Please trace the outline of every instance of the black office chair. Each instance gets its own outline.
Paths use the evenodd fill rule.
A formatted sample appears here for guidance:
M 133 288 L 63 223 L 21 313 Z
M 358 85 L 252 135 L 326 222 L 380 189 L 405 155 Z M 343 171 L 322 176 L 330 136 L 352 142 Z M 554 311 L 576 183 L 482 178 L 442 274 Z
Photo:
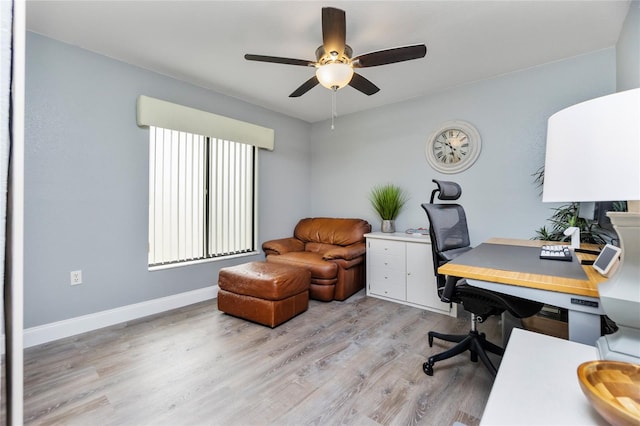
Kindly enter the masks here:
M 439 200 L 448 201 L 457 200 L 461 194 L 461 187 L 455 182 L 434 180 L 438 188 L 433 190 L 429 204 L 422 204 L 430 223 L 430 233 L 434 270 L 437 280 L 438 295 L 443 302 L 461 304 L 465 310 L 471 313 L 471 329 L 467 335 L 455 335 L 443 334 L 432 331 L 428 333 L 429 346 L 432 347 L 434 337 L 446 341 L 458 343 L 444 352 L 431 356 L 423 365 L 424 374 L 433 375 L 433 367 L 436 362 L 453 357 L 469 350 L 471 361 L 476 362 L 480 359 L 492 375 L 496 376 L 497 370 L 488 357 L 487 352 L 502 356 L 504 352 L 502 348 L 486 340 L 485 334 L 477 331 L 476 324 L 484 322 L 489 316 L 502 314 L 506 310 L 516 317 L 521 318 L 532 316 L 541 310 L 543 304 L 471 286 L 458 277 L 440 275 L 437 271 L 440 266 L 471 249 L 465 212 L 459 204 L 448 203 L 434 204 L 434 198 L 437 193 Z

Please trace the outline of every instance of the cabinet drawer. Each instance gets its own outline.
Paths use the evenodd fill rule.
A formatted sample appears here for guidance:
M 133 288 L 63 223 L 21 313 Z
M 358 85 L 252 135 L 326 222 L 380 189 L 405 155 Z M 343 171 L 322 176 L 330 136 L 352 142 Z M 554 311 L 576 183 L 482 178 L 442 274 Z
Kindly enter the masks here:
M 392 269 L 382 272 L 379 271 L 369 278 L 370 285 L 369 289 L 372 293 L 404 301 L 406 297 L 406 288 L 404 271 L 400 270 L 393 270 Z
M 382 255 L 374 253 L 371 253 L 368 260 L 370 264 L 371 271 L 375 274 L 377 273 L 381 273 L 386 270 L 405 270 L 405 260 L 404 256 L 388 255 Z
M 382 265 L 371 265 L 371 278 L 370 276 L 372 282 L 377 280 L 397 283 L 404 286 L 406 281 L 404 268 L 394 268 L 386 267 Z
M 367 250 L 369 250 L 372 255 L 382 255 L 386 256 L 391 255 L 404 257 L 405 249 L 405 243 L 401 241 L 397 241 L 377 239 L 370 239 L 369 244 Z

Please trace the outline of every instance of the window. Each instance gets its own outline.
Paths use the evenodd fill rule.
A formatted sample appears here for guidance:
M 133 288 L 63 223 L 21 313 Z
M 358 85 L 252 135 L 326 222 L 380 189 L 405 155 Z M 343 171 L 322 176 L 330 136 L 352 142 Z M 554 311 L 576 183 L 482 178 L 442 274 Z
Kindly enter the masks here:
M 150 126 L 149 139 L 150 148 L 149 201 L 149 266 L 155 266 L 252 252 L 256 250 L 255 243 L 255 146 L 190 133 Z
M 253 124 L 146 96 L 139 96 L 137 100 L 137 125 L 149 129 L 150 162 L 149 211 L 149 263 L 151 267 L 172 264 L 180 264 L 197 260 L 240 255 L 257 251 L 257 148 L 273 151 L 274 147 L 274 130 Z

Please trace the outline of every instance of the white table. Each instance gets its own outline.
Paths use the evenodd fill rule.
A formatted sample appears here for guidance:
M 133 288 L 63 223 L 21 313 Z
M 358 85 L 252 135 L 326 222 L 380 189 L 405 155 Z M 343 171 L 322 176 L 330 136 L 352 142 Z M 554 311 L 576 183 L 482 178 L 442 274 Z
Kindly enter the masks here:
M 607 425 L 607 423 L 592 407 L 580 388 L 576 369 L 581 363 L 598 359 L 595 347 L 514 328 L 511 335 L 481 420 L 481 425 Z

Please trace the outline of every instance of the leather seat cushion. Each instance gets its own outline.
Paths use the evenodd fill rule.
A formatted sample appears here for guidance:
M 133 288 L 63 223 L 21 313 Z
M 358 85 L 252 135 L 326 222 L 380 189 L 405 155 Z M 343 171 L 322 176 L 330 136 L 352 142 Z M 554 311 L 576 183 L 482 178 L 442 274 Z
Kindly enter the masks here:
M 218 279 L 219 288 L 229 292 L 269 300 L 281 300 L 308 290 L 310 285 L 310 272 L 304 268 L 285 264 L 261 262 L 252 262 L 235 266 L 220 269 Z
M 324 255 L 324 253 L 328 252 L 328 251 L 342 247 L 343 246 L 314 242 L 309 242 L 305 244 L 305 251 L 317 253 Z
M 308 252 L 291 252 L 280 255 L 271 255 L 267 256 L 268 263 L 274 263 L 290 265 L 307 268 L 310 271 L 313 278 L 332 279 L 336 278 L 338 270 L 338 266 L 336 263 L 324 260 L 321 253 L 312 252 Z

